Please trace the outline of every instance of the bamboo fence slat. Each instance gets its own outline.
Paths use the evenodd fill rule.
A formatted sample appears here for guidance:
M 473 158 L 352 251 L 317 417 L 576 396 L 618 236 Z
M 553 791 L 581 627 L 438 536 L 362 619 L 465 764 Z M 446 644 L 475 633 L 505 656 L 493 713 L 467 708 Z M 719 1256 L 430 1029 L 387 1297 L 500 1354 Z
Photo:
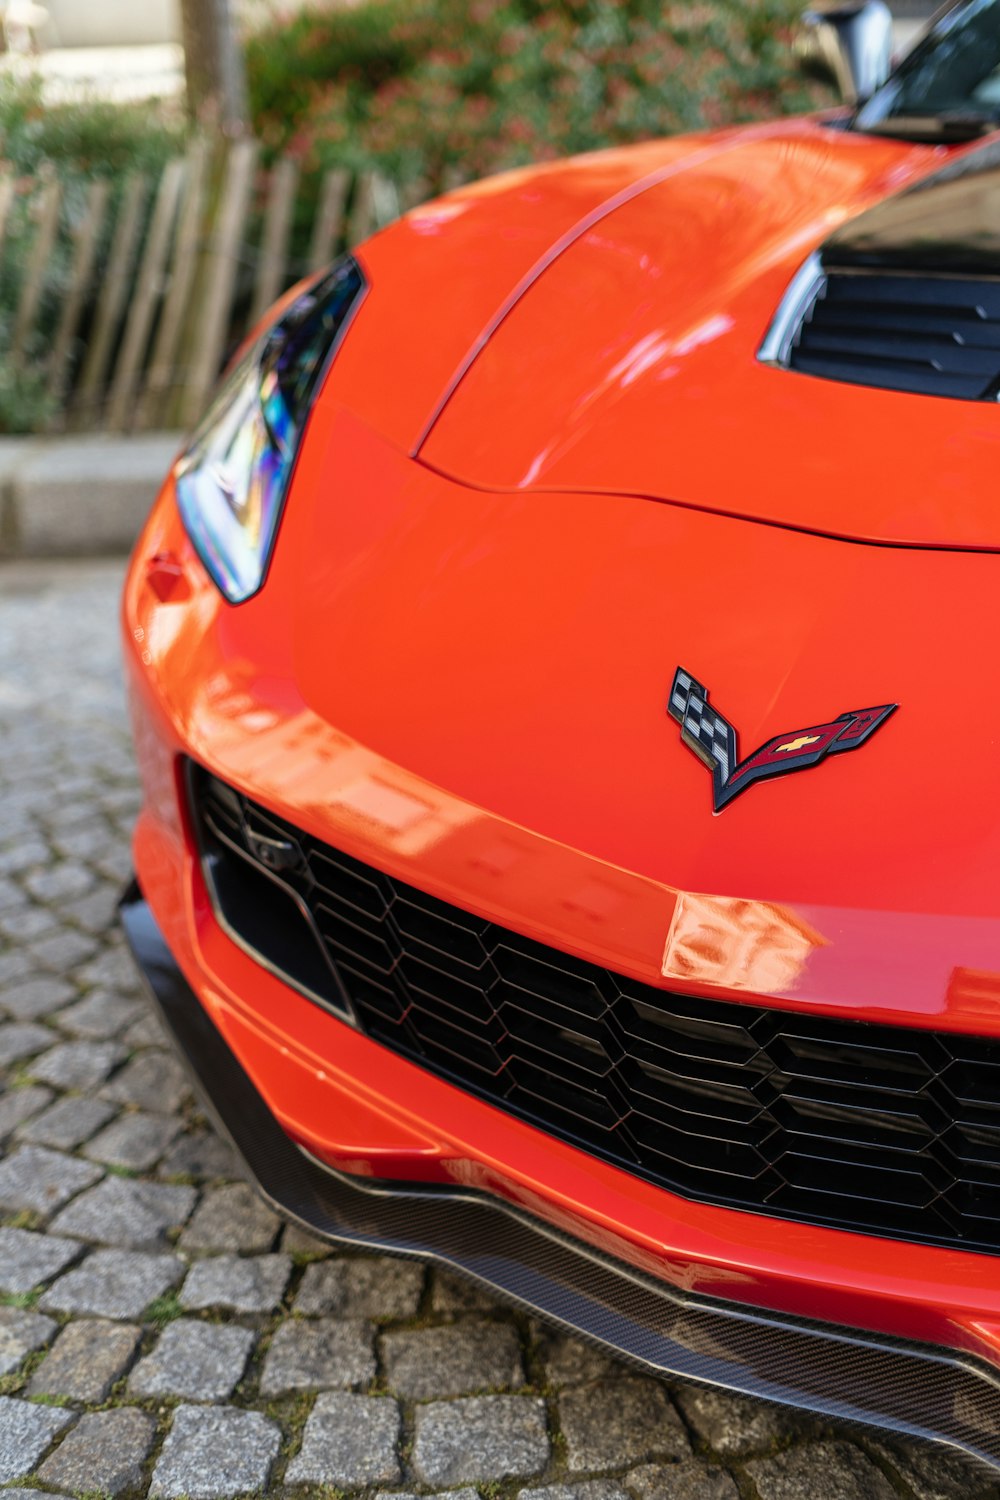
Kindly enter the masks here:
M 23 362 L 27 343 L 33 329 L 45 286 L 46 277 L 58 228 L 62 186 L 54 176 L 43 183 L 37 206 L 37 230 L 32 245 L 13 329 L 10 352 L 12 364 L 17 369 Z
M 279 160 L 272 172 L 264 223 L 261 250 L 250 320 L 254 326 L 282 291 L 286 275 L 295 199 L 299 176 L 298 163 L 292 158 L 285 157 Z
M 375 194 L 373 174 L 367 173 L 359 177 L 356 182 L 354 198 L 348 222 L 347 237 L 347 248 L 352 248 L 366 238 L 371 233 L 375 223 Z
M 86 185 L 80 219 L 63 225 L 68 199 L 51 169 L 25 184 L 9 170 L 0 170 L 0 279 L 8 271 L 3 252 L 12 222 L 18 225 L 18 281 L 5 288 L 6 357 L 15 367 L 30 357 L 43 327 L 49 351 L 43 371 L 49 403 L 56 408 L 50 427 L 122 431 L 191 425 L 200 418 L 228 350 L 302 271 L 321 271 L 345 244 L 351 247 L 428 197 L 426 181 L 396 182 L 376 172 L 355 177 L 348 168 L 332 168 L 323 175 L 306 246 L 292 255 L 293 233 L 303 185 L 299 164 L 292 156 L 276 159 L 256 194 L 259 144 L 249 137 L 217 146 L 202 136 L 152 180 L 134 173 L 119 187 L 101 178 Z M 53 285 L 54 253 L 71 233 L 65 285 Z
M 100 409 L 104 383 L 123 309 L 131 288 L 131 275 L 137 246 L 141 231 L 148 186 L 144 175 L 134 174 L 127 179 L 114 230 L 108 262 L 95 314 L 93 330 L 71 410 L 72 419 L 78 425 L 92 425 Z
M 111 185 L 107 179 L 96 179 L 89 184 L 84 213 L 76 233 L 68 292 L 61 309 L 50 356 L 48 375 L 48 392 L 58 402 L 63 396 L 69 371 L 69 362 L 87 295 L 91 287 L 95 263 L 107 212 Z
M 371 190 L 371 200 L 375 227 L 381 228 L 393 222 L 399 217 L 402 210 L 400 193 L 395 183 L 380 173 L 376 173 L 372 175 Z
M 423 178 L 415 178 L 403 184 L 399 191 L 401 210 L 406 212 L 426 202 L 432 195 L 432 190 L 427 180 Z
M 186 156 L 186 180 L 168 287 L 156 332 L 144 390 L 139 405 L 136 425 L 140 428 L 149 428 L 169 418 L 168 406 L 178 374 L 176 367 L 179 344 L 194 281 L 204 212 L 208 156 L 207 144 L 199 139 Z
M 134 292 L 127 314 L 124 335 L 111 385 L 107 426 L 110 431 L 125 431 L 132 423 L 142 362 L 162 288 L 164 268 L 167 258 L 184 176 L 184 161 L 176 159 L 167 165 L 161 178 Z
M 316 217 L 308 255 L 308 271 L 313 272 L 320 270 L 332 261 L 341 235 L 345 208 L 351 181 L 351 173 L 341 167 L 327 172 L 322 181 Z
M 221 201 L 210 247 L 191 376 L 184 393 L 182 409 L 183 425 L 190 426 L 201 413 L 217 376 L 224 352 L 238 267 L 238 256 L 243 240 L 258 149 L 256 141 L 244 139 L 234 143 L 229 152 Z
M 8 171 L 0 172 L 0 269 L 2 269 L 2 255 L 7 223 L 16 195 L 16 183 L 13 174 Z
M 442 190 L 447 193 L 458 190 L 470 180 L 467 171 L 456 163 L 445 168 L 442 177 Z

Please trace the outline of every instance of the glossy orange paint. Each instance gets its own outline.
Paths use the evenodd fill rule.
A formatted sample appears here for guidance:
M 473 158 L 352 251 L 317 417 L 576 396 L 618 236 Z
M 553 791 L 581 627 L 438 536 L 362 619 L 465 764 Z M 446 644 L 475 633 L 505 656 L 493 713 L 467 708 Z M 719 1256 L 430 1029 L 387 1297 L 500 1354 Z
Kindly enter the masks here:
M 362 256 L 372 287 L 312 413 L 265 587 L 239 608 L 226 606 L 187 542 L 168 482 L 135 552 L 124 598 L 126 657 L 145 801 L 134 844 L 138 878 L 179 964 L 284 1125 L 299 1141 L 348 1171 L 481 1185 L 678 1284 L 752 1303 L 971 1349 L 999 1362 L 1000 1284 L 989 1256 L 875 1239 L 686 1202 L 549 1138 L 388 1053 L 283 986 L 230 942 L 211 914 L 179 792 L 178 759 L 185 754 L 347 853 L 517 931 L 662 987 L 844 1016 L 1000 1036 L 1000 786 L 970 773 L 941 696 L 975 706 L 980 743 L 1000 740 L 1000 701 L 983 690 L 983 651 L 994 641 L 997 558 L 988 551 L 869 545 L 810 534 L 809 528 L 989 548 L 1000 530 L 984 500 L 995 438 L 960 427 L 947 483 L 926 469 L 924 501 L 845 495 L 834 527 L 832 487 L 809 482 L 808 453 L 764 451 L 763 429 L 779 409 L 752 384 L 747 411 L 735 412 L 731 351 L 746 364 L 791 271 L 834 222 L 941 161 L 936 151 L 839 135 L 808 122 L 691 143 L 668 143 L 489 184 L 424 211 L 369 243 Z M 850 710 L 893 700 L 900 709 L 862 749 L 751 789 L 714 817 L 708 772 L 685 747 L 664 707 L 677 663 L 694 672 L 739 730 L 743 749 Z M 652 329 L 649 278 L 662 255 L 673 278 L 663 337 L 691 347 L 636 355 L 626 375 L 607 377 Z M 875 392 L 860 392 L 869 416 L 849 431 L 869 457 L 880 437 L 913 472 Z M 822 383 L 761 370 L 768 391 L 785 381 L 789 434 Z M 932 443 L 960 403 L 895 398 L 916 406 Z M 823 427 L 826 461 L 855 462 L 842 430 Z M 574 275 L 609 326 L 571 313 Z M 740 504 L 709 503 L 708 475 L 726 473 Z M 556 440 L 534 476 L 527 475 L 548 427 Z M 630 482 L 612 485 L 616 451 Z
M 786 129 L 722 144 L 710 162 L 654 186 L 582 237 L 525 295 L 459 385 L 420 453 L 428 464 L 469 484 L 497 488 L 623 492 L 843 536 L 898 543 L 1000 548 L 1000 513 L 985 475 L 1000 455 L 1000 436 L 991 405 L 923 398 L 822 380 L 767 367 L 755 357 L 784 290 L 809 253 L 842 221 L 942 160 L 934 151 L 842 137 L 811 127 L 797 136 Z M 567 358 L 564 340 L 583 307 L 602 325 Z M 525 350 L 531 348 L 532 380 L 523 380 Z
M 586 228 L 700 156 L 711 156 L 721 137 L 691 137 L 658 141 L 498 175 L 416 208 L 364 246 L 365 270 L 378 295 L 368 298 L 355 320 L 362 337 L 345 342 L 330 378 L 336 389 L 349 391 L 352 409 L 405 449 L 416 446 L 447 384 L 499 315 Z

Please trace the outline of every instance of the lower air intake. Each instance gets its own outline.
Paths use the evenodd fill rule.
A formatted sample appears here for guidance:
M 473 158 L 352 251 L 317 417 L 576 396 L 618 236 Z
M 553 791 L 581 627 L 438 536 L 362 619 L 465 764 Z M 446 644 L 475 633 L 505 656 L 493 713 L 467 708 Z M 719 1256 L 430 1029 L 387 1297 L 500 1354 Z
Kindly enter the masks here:
M 350 1015 L 368 1036 L 429 1071 L 616 1166 L 691 1199 L 807 1222 L 968 1249 L 1000 1250 L 1000 1042 L 681 996 L 610 972 L 463 911 L 339 852 L 193 766 L 189 784 L 206 874 L 220 918 L 238 942 L 297 988 L 332 1010 Z

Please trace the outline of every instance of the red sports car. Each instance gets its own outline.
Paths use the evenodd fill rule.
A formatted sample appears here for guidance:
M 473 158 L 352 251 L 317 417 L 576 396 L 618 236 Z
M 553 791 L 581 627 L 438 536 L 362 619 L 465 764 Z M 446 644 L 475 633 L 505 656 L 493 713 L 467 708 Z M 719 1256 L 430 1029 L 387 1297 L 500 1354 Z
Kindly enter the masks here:
M 417 209 L 283 301 L 243 355 L 162 492 L 134 554 L 124 599 L 126 657 L 144 796 L 124 914 L 133 947 L 183 1051 L 266 1196 L 330 1240 L 440 1260 L 647 1367 L 950 1443 L 1000 1465 L 1000 695 L 990 695 L 1000 596 L 1000 0 L 960 0 L 858 109 L 641 145 L 497 177 Z

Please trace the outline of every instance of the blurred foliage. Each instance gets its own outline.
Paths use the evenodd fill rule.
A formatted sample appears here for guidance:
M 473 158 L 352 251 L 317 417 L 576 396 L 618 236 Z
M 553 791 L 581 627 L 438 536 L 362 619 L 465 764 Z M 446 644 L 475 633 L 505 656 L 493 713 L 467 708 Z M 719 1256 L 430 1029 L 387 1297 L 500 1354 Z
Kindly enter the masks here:
M 16 370 L 7 362 L 0 359 L 0 434 L 25 434 L 43 430 L 55 411 L 55 403 L 48 393 L 43 373 L 38 367 Z
M 801 11 L 801 0 L 721 0 L 671 5 L 659 0 L 364 0 L 357 5 L 312 4 L 258 32 L 247 44 L 248 77 L 254 128 L 271 150 L 291 149 L 309 170 L 341 163 L 357 170 L 375 167 L 399 179 L 420 178 L 437 187 L 452 168 L 472 177 L 519 164 L 675 132 L 710 127 L 809 107 L 815 100 L 791 60 L 791 36 Z
M 95 101 L 60 104 L 43 103 L 39 78 L 0 74 L 0 162 L 20 175 L 35 174 L 47 162 L 63 177 L 119 176 L 131 171 L 157 171 L 183 148 L 185 126 L 177 116 L 156 106 Z

